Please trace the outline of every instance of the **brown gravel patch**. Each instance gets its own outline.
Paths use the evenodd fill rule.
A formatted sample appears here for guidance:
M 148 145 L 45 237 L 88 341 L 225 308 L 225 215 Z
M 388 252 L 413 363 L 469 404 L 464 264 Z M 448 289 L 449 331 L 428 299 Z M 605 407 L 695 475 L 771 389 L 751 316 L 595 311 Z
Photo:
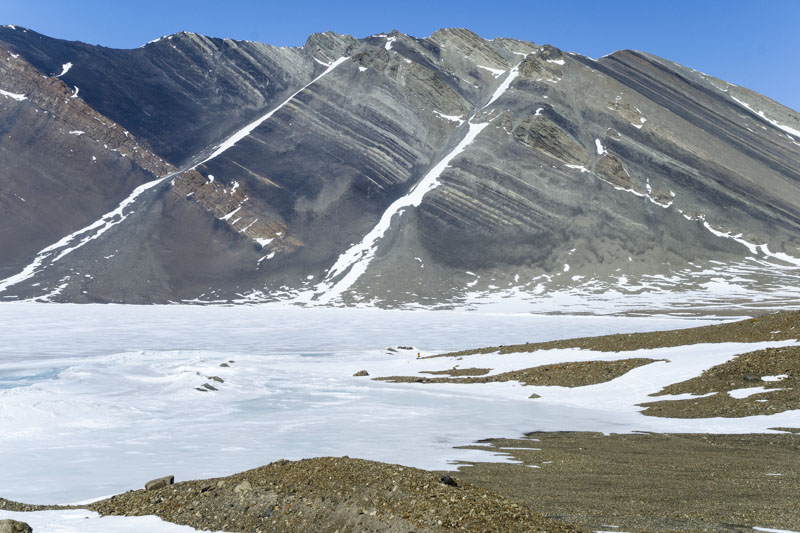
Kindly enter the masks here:
M 800 409 L 800 346 L 778 347 L 738 355 L 729 361 L 707 370 L 697 377 L 667 386 L 654 396 L 688 393 L 699 395 L 715 392 L 710 396 L 681 400 L 666 400 L 645 403 L 643 414 L 662 417 L 679 418 L 736 417 L 773 414 L 789 410 Z M 760 387 L 773 390 L 737 399 L 726 393 L 734 389 Z M 762 376 L 788 375 L 780 381 L 762 381 Z
M 525 506 L 470 483 L 453 474 L 459 486 L 449 486 L 440 481 L 441 474 L 408 467 L 357 459 L 324 457 L 291 462 L 284 460 L 227 477 L 183 482 L 153 491 L 133 490 L 81 508 L 87 508 L 105 515 L 156 515 L 169 522 L 191 526 L 197 529 L 233 532 L 258 532 L 277 531 L 289 533 L 330 532 L 385 532 L 392 533 L 456 531 L 485 532 L 575 532 L 581 529 L 554 521 L 532 512 Z M 46 506 L 29 506 L 0 499 L 0 509 L 19 510 L 43 510 Z
M 395 383 L 455 383 L 468 384 L 516 381 L 524 385 L 577 387 L 606 382 L 621 376 L 633 369 L 657 361 L 649 358 L 633 358 L 613 361 L 597 361 L 573 362 L 545 365 L 507 372 L 489 376 L 463 377 L 442 377 L 432 378 L 417 376 L 398 376 L 378 377 L 373 379 Z
M 504 345 L 436 355 L 427 357 L 450 357 L 497 352 L 502 353 L 529 352 L 548 349 L 575 348 L 600 351 L 628 351 L 642 349 L 649 349 L 702 343 L 749 342 L 796 339 L 800 338 L 800 311 L 787 311 L 731 323 L 659 332 L 620 334 L 514 345 Z
M 456 475 L 524 504 L 534 511 L 555 519 L 579 525 L 593 531 L 752 531 L 753 526 L 800 531 L 800 507 L 796 504 L 800 489 L 800 434 L 717 435 L 689 434 L 603 434 L 582 432 L 558 433 L 532 433 L 525 439 L 495 439 L 482 442 L 482 448 L 506 452 L 522 464 L 496 463 L 477 463 L 461 467 Z

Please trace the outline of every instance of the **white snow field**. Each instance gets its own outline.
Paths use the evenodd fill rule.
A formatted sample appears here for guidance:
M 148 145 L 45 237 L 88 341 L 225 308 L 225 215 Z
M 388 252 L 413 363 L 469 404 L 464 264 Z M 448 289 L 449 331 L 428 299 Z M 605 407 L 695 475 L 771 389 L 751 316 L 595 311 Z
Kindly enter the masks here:
M 346 455 L 432 469 L 449 467 L 457 461 L 507 461 L 509 456 L 480 450 L 454 449 L 488 437 L 518 437 L 529 431 L 584 430 L 610 432 L 656 431 L 750 432 L 800 424 L 800 411 L 736 419 L 676 420 L 642 416 L 636 406 L 665 385 L 693 377 L 739 353 L 793 342 L 703 345 L 615 354 L 575 350 L 553 350 L 528 354 L 419 359 L 415 356 L 464 348 L 591 335 L 699 326 L 712 321 L 665 318 L 550 316 L 443 311 L 392 311 L 254 306 L 130 306 L 15 303 L 0 305 L 3 341 L 0 345 L 0 497 L 31 503 L 65 503 L 85 501 L 142 487 L 150 479 L 173 473 L 178 481 L 230 474 L 280 459 Z M 633 356 L 661 359 L 607 383 L 572 389 L 560 387 L 523 387 L 515 383 L 472 384 L 393 384 L 370 380 L 374 376 L 405 375 L 460 366 L 491 368 L 493 373 L 562 361 L 623 359 Z M 135 525 L 92 517 L 77 529 L 58 526 L 40 531 L 130 531 Z M 186 531 L 153 525 L 148 531 Z M 198 392 L 206 383 L 219 390 Z M 371 377 L 352 377 L 363 368 Z M 55 517 L 36 512 L 37 521 Z M 389 347 L 414 346 L 387 353 Z M 543 398 L 528 399 L 534 391 Z
M 47 511 L 33 512 L 14 512 L 0 510 L 0 520 L 9 519 L 21 521 L 29 524 L 35 533 L 187 533 L 199 531 L 191 527 L 178 525 L 166 522 L 155 516 L 142 516 L 134 517 L 112 516 L 101 517 L 97 513 L 86 510 Z

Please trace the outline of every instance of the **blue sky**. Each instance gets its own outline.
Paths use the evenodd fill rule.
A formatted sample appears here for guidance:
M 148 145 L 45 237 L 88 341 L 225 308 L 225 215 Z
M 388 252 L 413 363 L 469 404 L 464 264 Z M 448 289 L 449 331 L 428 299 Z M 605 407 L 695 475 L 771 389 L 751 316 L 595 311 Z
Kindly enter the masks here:
M 0 0 L 0 24 L 19 24 L 50 36 L 119 48 L 133 48 L 160 36 L 184 30 L 220 37 L 255 40 L 276 45 L 300 46 L 310 33 L 331 30 L 360 37 L 395 29 L 422 38 L 442 27 L 466 27 L 487 38 L 514 37 L 598 57 L 618 49 L 633 48 L 659 55 L 762 93 L 798 111 L 800 108 L 800 0 L 586 1 L 454 1 L 418 0 L 327 2 L 316 1 L 196 0 Z

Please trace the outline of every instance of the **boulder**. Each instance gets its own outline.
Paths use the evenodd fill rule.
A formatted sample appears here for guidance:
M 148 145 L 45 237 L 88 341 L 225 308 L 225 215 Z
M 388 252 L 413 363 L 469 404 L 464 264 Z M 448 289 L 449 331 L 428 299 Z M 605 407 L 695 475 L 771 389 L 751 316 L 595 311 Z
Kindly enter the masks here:
M 353 374 L 354 378 L 355 377 L 369 376 L 369 373 L 365 370 L 361 370 Z
M 0 520 L 0 533 L 32 533 L 33 531 L 32 527 L 26 523 L 9 519 Z
M 152 480 L 146 483 L 145 489 L 149 491 L 153 490 L 157 490 L 173 484 L 174 484 L 174 475 L 166 476 Z

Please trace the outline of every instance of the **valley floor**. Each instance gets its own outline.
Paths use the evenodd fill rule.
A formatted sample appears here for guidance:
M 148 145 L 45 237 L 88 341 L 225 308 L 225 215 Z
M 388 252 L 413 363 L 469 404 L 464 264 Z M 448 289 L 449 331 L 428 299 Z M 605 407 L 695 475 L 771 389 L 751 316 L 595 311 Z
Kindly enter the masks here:
M 333 365 L 311 366 L 273 357 L 231 359 L 227 368 L 215 364 L 225 378 L 216 391 L 191 392 L 190 380 L 168 378 L 179 406 L 182 393 L 192 402 L 213 397 L 215 409 L 233 413 L 224 395 L 250 391 L 233 403 L 240 409 L 266 400 L 254 397 L 244 374 L 254 371 L 266 376 L 261 359 L 294 388 L 299 374 L 305 372 L 308 380 L 340 384 L 339 395 L 357 394 L 347 411 L 357 415 L 350 424 L 366 426 L 351 447 L 361 457 L 362 444 L 393 449 L 400 463 L 329 457 L 277 462 L 229 476 L 210 476 L 153 491 L 137 490 L 79 507 L 44 508 L 0 499 L 0 519 L 26 520 L 37 531 L 187 531 L 168 522 L 218 531 L 670 531 L 799 531 L 800 515 L 794 501 L 800 490 L 800 312 L 794 311 L 742 321 L 670 331 L 642 332 L 518 344 L 417 357 L 417 349 L 397 345 L 381 353 L 342 359 Z M 8 389 L 3 396 L 6 439 L 30 439 L 16 414 L 45 399 L 34 392 L 50 382 L 44 378 L 29 386 Z M 323 430 L 346 436 L 344 413 L 322 402 L 316 407 L 336 414 L 338 428 L 315 424 L 294 439 L 326 442 Z M 112 381 L 115 395 L 125 395 L 128 382 L 113 376 L 107 358 L 71 371 L 85 377 L 98 372 Z M 159 372 L 173 373 L 166 352 L 163 364 L 141 354 L 132 359 L 149 369 L 136 378 L 140 383 L 165 381 Z M 408 461 L 437 464 L 425 455 L 442 453 L 430 442 L 449 434 L 450 467 L 413 468 Z M 214 432 L 244 424 L 256 432 L 253 443 L 273 438 L 252 418 L 206 423 Z M 198 452 L 181 448 L 164 456 L 175 466 Z M 76 476 L 55 465 L 55 484 L 66 485 Z M 233 453 L 216 447 L 215 453 L 202 453 L 193 459 L 220 460 Z M 196 361 L 178 358 L 181 375 L 194 376 Z M 12 468 L 0 476 L 4 492 L 25 477 L 11 477 Z M 345 370 L 367 370 L 368 377 L 335 377 Z M 141 372 L 121 358 L 114 359 L 127 372 Z M 76 401 L 68 389 L 56 389 L 68 404 Z M 369 401 L 380 402 L 381 413 L 362 409 Z M 277 413 L 274 430 L 291 431 Z M 95 515 L 150 515 L 135 520 Z M 454 487 L 439 481 L 447 472 L 459 485 Z M 487 440 L 456 444 L 477 433 Z M 398 407 L 418 411 L 418 415 L 401 417 Z M 108 457 L 126 464 L 131 460 L 119 452 Z M 508 424 L 533 433 L 511 435 Z M 82 388 L 99 386 L 91 380 L 76 382 Z M 326 455 L 321 445 L 307 456 Z M 31 479 L 48 479 L 34 471 Z M 52 457 L 68 457 L 59 449 Z M 435 426 L 421 423 L 430 416 Z M 85 478 L 77 486 L 92 486 Z

